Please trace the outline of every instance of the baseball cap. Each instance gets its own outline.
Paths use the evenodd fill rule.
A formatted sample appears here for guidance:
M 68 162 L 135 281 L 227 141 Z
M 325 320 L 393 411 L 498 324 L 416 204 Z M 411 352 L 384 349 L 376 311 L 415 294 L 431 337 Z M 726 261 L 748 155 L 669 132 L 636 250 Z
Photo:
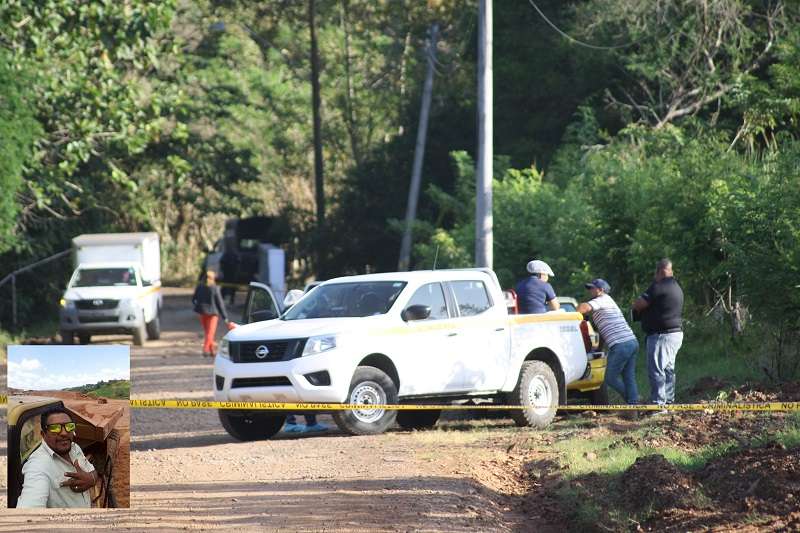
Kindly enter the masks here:
M 585 284 L 585 288 L 589 289 L 592 288 L 602 289 L 605 293 L 610 293 L 611 289 L 610 285 L 604 280 L 600 278 L 597 278 Z
M 554 277 L 554 274 L 552 270 L 546 262 L 539 260 L 532 260 L 527 264 L 526 268 L 529 273 L 534 274 L 538 273 L 545 274 L 551 277 Z

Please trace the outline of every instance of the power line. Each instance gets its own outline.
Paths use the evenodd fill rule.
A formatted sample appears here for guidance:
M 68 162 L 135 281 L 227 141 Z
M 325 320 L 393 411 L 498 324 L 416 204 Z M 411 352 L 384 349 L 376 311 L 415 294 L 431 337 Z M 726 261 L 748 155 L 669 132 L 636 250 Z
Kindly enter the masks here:
M 573 37 L 563 31 L 552 22 L 548 18 L 535 3 L 533 0 L 527 0 L 549 26 L 562 36 L 575 44 L 588 48 L 598 50 L 612 50 L 626 48 L 638 44 L 649 37 L 643 37 L 643 38 L 626 44 L 620 45 L 604 46 L 587 43 Z

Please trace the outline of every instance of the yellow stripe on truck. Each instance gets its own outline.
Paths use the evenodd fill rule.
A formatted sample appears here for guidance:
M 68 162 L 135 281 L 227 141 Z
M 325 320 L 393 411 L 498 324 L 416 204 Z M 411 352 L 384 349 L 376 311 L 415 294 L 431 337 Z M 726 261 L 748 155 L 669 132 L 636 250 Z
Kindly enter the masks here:
M 553 313 L 528 314 L 518 315 L 510 315 L 508 318 L 508 323 L 517 325 L 521 324 L 547 322 L 573 320 L 579 321 L 583 320 L 583 315 L 577 312 L 557 312 Z
M 148 288 L 136 296 L 136 300 L 144 297 L 152 293 L 160 291 L 161 289 L 160 285 L 159 285 Z

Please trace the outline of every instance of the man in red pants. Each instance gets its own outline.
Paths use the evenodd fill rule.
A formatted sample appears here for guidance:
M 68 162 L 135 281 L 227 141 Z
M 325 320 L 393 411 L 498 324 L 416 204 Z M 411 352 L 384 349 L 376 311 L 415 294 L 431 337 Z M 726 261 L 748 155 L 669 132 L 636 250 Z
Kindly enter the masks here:
M 199 319 L 204 331 L 203 356 L 209 357 L 213 356 L 216 350 L 215 335 L 219 317 L 221 316 L 227 325 L 229 322 L 223 299 L 221 295 L 219 287 L 216 283 L 216 275 L 214 271 L 207 271 L 205 281 L 198 284 L 195 290 L 192 301 L 194 307 L 194 311 L 199 314 Z

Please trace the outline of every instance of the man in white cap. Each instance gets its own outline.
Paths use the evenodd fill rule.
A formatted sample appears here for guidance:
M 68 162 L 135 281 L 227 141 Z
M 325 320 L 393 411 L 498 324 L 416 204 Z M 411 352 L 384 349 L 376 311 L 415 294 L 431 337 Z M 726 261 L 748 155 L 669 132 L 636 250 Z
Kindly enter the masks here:
M 529 314 L 544 313 L 550 310 L 557 310 L 560 306 L 552 286 L 548 282 L 548 278 L 555 275 L 548 264 L 540 260 L 532 260 L 527 265 L 526 269 L 531 275 L 518 283 L 515 288 L 517 295 L 520 314 Z

